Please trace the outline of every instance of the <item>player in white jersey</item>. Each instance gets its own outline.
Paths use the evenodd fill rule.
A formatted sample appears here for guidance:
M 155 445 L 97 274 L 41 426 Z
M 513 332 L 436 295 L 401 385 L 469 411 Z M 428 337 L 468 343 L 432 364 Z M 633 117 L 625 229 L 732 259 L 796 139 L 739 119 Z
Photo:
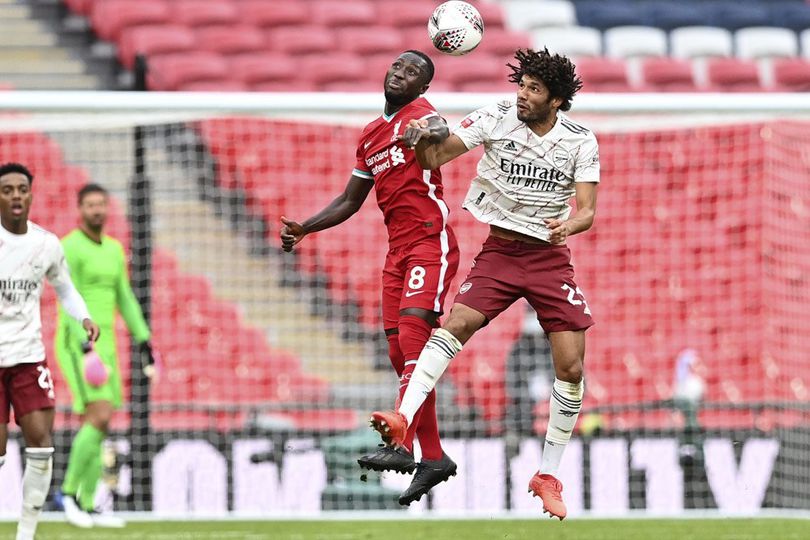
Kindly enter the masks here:
M 551 395 L 548 427 L 540 468 L 529 483 L 529 491 L 542 498 L 544 511 L 563 520 L 567 512 L 561 496 L 562 486 L 556 477 L 563 451 L 569 441 L 581 407 L 583 392 L 583 367 L 586 329 L 594 323 L 585 298 L 575 282 L 566 238 L 589 229 L 594 219 L 599 171 L 598 145 L 592 132 L 563 115 L 582 84 L 569 58 L 544 51 L 518 50 L 509 80 L 518 84 L 516 103 L 506 101 L 472 112 L 442 141 L 434 144 L 436 128 L 413 120 L 402 137 L 405 145 L 415 145 L 417 157 L 424 169 L 436 168 L 481 144 L 486 148 L 463 206 L 479 220 L 490 225 L 490 234 L 455 299 L 451 313 L 441 329 L 436 331 L 424 348 L 398 411 L 373 412 L 371 425 L 387 438 L 398 441 L 423 401 L 451 361 L 472 335 L 521 297 L 533 306 L 550 342 L 556 378 Z M 575 213 L 567 203 L 573 195 L 577 199 Z
M 85 303 L 72 283 L 59 239 L 53 234 L 28 221 L 32 197 L 33 176 L 25 166 L 13 162 L 0 166 L 0 466 L 4 463 L 8 436 L 7 425 L 13 407 L 16 424 L 20 426 L 25 443 L 25 469 L 23 477 L 23 508 L 17 531 L 17 540 L 33 540 L 39 515 L 47 497 L 51 480 L 53 456 L 52 435 L 55 398 L 52 380 L 46 361 L 41 332 L 40 303 L 44 278 L 49 279 L 67 312 L 81 322 L 90 340 L 95 341 L 100 330 L 92 321 Z

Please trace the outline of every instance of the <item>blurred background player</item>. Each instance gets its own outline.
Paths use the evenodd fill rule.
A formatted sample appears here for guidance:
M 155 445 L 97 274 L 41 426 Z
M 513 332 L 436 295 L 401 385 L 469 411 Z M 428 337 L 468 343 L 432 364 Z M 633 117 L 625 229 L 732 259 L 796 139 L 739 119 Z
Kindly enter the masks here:
M 109 374 L 105 383 L 95 386 L 86 381 L 84 366 L 85 337 L 65 312 L 63 305 L 60 309 L 55 348 L 60 368 L 71 390 L 74 412 L 82 416 L 82 424 L 72 443 L 62 490 L 66 519 L 72 524 L 84 528 L 95 526 L 119 527 L 125 525 L 121 519 L 95 511 L 95 491 L 103 470 L 102 447 L 114 411 L 122 406 L 122 384 L 116 350 L 115 325 L 116 310 L 120 312 L 135 341 L 139 345 L 149 367 L 156 361 L 150 342 L 150 331 L 129 283 L 127 261 L 121 242 L 103 233 L 108 211 L 108 192 L 97 184 L 87 184 L 78 193 L 78 207 L 82 224 L 61 239 L 70 272 L 78 290 L 86 300 L 89 310 L 102 329 L 101 337 L 94 348 Z
M 77 330 L 85 341 L 96 341 L 100 330 L 91 320 L 86 304 L 72 283 L 61 245 L 56 237 L 28 220 L 32 199 L 33 176 L 25 166 L 13 162 L 0 166 L 0 467 L 5 460 L 10 407 L 14 409 L 15 421 L 20 426 L 25 443 L 25 469 L 23 479 L 23 508 L 17 531 L 17 540 L 33 540 L 39 515 L 48 494 L 52 473 L 53 452 L 52 433 L 55 399 L 53 383 L 46 359 L 41 333 L 40 302 L 45 277 L 52 284 L 68 315 L 78 321 Z
M 415 147 L 418 160 L 425 168 L 436 168 L 481 144 L 486 148 L 463 205 L 477 219 L 490 225 L 490 234 L 456 298 L 449 317 L 424 348 L 398 411 L 372 413 L 372 425 L 386 438 L 400 440 L 427 393 L 431 391 L 449 363 L 471 336 L 520 298 L 525 298 L 537 313 L 538 320 L 548 335 L 556 377 L 551 392 L 549 419 L 540 471 L 530 481 L 530 491 L 542 498 L 545 512 L 563 519 L 567 511 L 561 497 L 562 486 L 555 476 L 582 404 L 585 330 L 593 324 L 587 303 L 575 281 L 566 238 L 591 228 L 594 218 L 599 171 L 598 144 L 592 132 L 563 115 L 582 84 L 569 58 L 544 51 L 517 50 L 510 80 L 518 84 L 517 102 L 505 101 L 480 109 L 467 116 L 449 137 L 436 144 L 436 131 L 416 120 L 403 136 L 403 143 Z M 572 215 L 568 200 L 575 195 L 577 210 Z
M 424 170 L 416 160 L 413 150 L 404 147 L 399 140 L 411 120 L 424 120 L 428 128 L 436 130 L 435 142 L 440 141 L 438 133 L 449 130 L 430 103 L 421 96 L 428 88 L 434 74 L 433 62 L 422 52 L 410 50 L 398 55 L 384 78 L 385 109 L 383 115 L 366 126 L 358 142 L 356 166 L 344 192 L 322 211 L 300 224 L 283 217 L 281 235 L 283 248 L 288 252 L 308 234 L 338 225 L 357 212 L 373 187 L 389 233 L 389 249 L 383 271 L 382 307 L 385 333 L 389 344 L 389 357 L 400 379 L 400 395 L 404 392 L 419 354 L 437 323 L 448 287 L 457 271 L 459 255 L 456 239 L 447 222 L 449 210 L 442 198 L 443 189 L 440 170 Z M 415 412 L 411 427 L 399 442 L 403 445 L 387 446 L 357 461 L 364 467 L 379 471 L 390 470 L 406 473 L 416 470 L 412 484 L 400 495 L 399 504 L 407 505 L 418 499 L 435 485 L 455 474 L 456 464 L 442 451 L 437 424 L 435 391 L 430 390 L 422 408 Z M 423 460 L 416 466 L 413 456 L 414 433 L 419 441 Z

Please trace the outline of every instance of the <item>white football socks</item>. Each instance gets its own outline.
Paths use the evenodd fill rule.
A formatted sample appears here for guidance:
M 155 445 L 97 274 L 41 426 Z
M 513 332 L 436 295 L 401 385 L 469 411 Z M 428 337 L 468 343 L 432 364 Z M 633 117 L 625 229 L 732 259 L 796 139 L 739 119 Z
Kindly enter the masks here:
M 565 382 L 555 378 L 550 399 L 549 420 L 541 462 L 540 473 L 556 476 L 565 448 L 570 439 L 581 408 L 584 389 L 584 382 L 574 383 Z
M 23 478 L 23 506 L 17 532 L 18 538 L 33 538 L 36 531 L 38 518 L 41 512 L 48 494 L 51 482 L 54 447 L 45 448 L 25 448 L 26 463 Z
M 399 410 L 406 418 L 410 426 L 415 415 L 426 399 L 428 394 L 434 389 L 439 379 L 457 353 L 461 351 L 462 345 L 456 337 L 446 330 L 439 328 L 427 342 L 420 355 L 400 405 Z

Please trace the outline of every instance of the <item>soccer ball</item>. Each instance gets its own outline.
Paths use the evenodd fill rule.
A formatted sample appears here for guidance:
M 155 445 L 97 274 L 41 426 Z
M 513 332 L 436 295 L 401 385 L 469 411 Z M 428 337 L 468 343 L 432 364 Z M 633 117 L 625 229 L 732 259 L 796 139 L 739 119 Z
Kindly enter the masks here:
M 473 6 L 466 2 L 457 0 L 452 0 L 443 3 L 434 10 L 428 22 L 428 34 L 435 47 L 440 51 L 449 55 L 458 56 L 466 54 L 475 49 L 482 40 L 484 28 L 483 21 L 478 11 Z

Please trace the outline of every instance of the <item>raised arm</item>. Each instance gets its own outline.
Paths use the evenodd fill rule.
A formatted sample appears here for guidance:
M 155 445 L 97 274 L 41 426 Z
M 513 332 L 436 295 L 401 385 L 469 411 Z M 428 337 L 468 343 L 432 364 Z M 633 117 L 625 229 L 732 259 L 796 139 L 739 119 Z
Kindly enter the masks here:
M 373 181 L 353 174 L 342 193 L 337 197 L 325 208 L 302 223 L 298 223 L 283 216 L 281 218 L 283 225 L 280 234 L 283 250 L 289 252 L 308 234 L 333 227 L 345 221 L 359 210 L 373 187 Z
M 469 150 L 459 137 L 451 134 L 443 118 L 436 116 L 427 119 L 417 120 L 411 120 L 406 130 L 401 138 L 406 146 L 414 149 L 418 161 L 424 169 L 436 169 Z

